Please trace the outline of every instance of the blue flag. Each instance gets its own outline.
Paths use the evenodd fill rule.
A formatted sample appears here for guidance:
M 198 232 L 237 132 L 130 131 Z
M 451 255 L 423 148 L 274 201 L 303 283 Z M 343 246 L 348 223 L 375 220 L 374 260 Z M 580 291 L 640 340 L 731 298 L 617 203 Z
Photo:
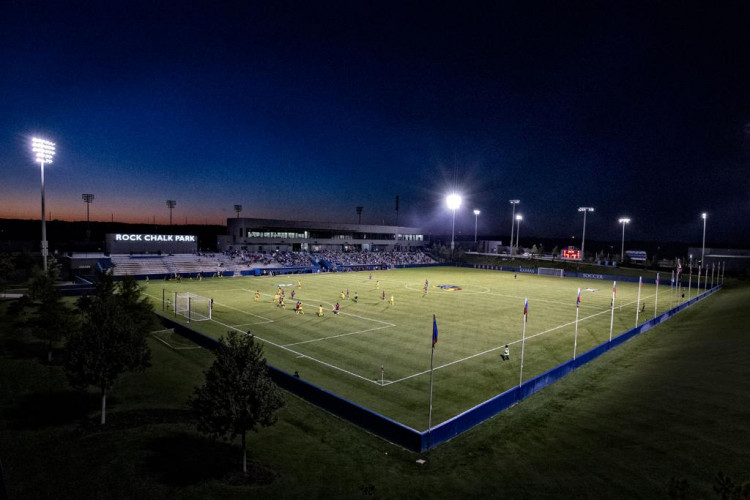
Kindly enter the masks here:
M 432 341 L 433 349 L 438 340 L 438 328 L 436 322 L 436 317 L 437 316 L 433 315 L 433 330 Z

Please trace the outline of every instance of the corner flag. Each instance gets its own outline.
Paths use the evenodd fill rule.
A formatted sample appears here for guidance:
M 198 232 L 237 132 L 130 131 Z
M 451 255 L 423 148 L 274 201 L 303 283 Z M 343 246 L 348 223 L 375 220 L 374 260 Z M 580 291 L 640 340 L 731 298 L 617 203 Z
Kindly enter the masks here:
M 526 297 L 524 304 L 523 314 L 524 316 L 524 320 L 527 321 L 528 315 L 528 300 Z
M 433 349 L 438 340 L 438 328 L 436 322 L 436 317 L 437 316 L 433 315 L 433 330 L 432 341 Z

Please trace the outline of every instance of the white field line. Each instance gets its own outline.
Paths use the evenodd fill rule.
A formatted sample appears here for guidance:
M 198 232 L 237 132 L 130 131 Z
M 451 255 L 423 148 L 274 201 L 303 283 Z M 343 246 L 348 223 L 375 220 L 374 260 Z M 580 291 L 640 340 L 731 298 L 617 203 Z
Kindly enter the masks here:
M 202 349 L 202 347 L 198 346 L 179 347 L 171 345 L 163 339 L 154 334 L 167 331 L 172 331 L 170 330 L 159 330 L 161 331 L 151 332 L 153 338 L 157 340 L 165 345 L 169 348 L 175 350 L 187 350 Z
M 316 342 L 338 338 L 357 334 L 370 332 L 397 326 L 393 324 L 385 324 L 387 325 L 357 331 L 344 333 L 331 336 L 308 340 L 284 345 L 286 347 Z
M 380 385 L 379 381 L 375 381 L 368 378 L 334 365 L 312 357 L 289 348 L 283 345 L 272 342 L 256 335 L 255 337 L 267 344 L 297 355 L 298 358 L 305 358 L 333 369 L 376 385 Z M 216 323 L 230 329 L 246 334 L 247 333 L 230 325 L 215 320 L 211 320 Z
M 436 370 L 469 360 L 503 348 L 506 344 L 510 345 L 519 343 L 523 341 L 523 339 L 502 344 L 499 346 L 462 358 L 453 361 L 433 368 Z M 526 336 L 525 339 L 529 339 L 549 333 L 575 324 L 575 321 L 572 321 L 532 335 Z M 400 382 L 426 374 L 430 373 L 430 370 L 426 370 L 389 382 L 383 385 L 388 385 Z M 587 320 L 603 314 L 612 312 L 609 307 L 606 310 L 581 318 L 579 322 Z M 633 301 L 623 305 L 628 306 L 634 303 Z
M 258 315 L 254 314 L 244 310 L 240 309 L 218 302 L 214 302 L 214 304 L 231 309 L 250 316 L 261 319 L 262 321 L 254 323 L 250 323 L 247 325 L 259 324 L 272 323 L 276 320 L 274 320 Z M 162 298 L 149 294 L 144 294 L 153 298 L 158 301 Z M 236 290 L 242 290 L 241 288 Z

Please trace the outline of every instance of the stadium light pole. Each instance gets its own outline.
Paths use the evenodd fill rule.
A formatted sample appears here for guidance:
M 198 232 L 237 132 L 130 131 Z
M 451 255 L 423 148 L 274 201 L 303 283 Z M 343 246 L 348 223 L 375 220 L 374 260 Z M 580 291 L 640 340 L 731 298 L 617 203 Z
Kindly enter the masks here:
M 586 222 L 586 218 L 587 212 L 594 212 L 594 207 L 578 207 L 578 211 L 584 213 L 583 226 L 583 231 L 581 247 L 581 259 L 585 261 L 585 244 Z
M 481 213 L 480 210 L 476 209 L 473 212 L 475 216 L 475 237 L 474 241 L 476 244 L 477 240 L 477 235 L 478 219 L 478 215 Z
M 89 194 L 82 194 L 82 200 L 86 203 L 87 209 L 87 227 L 86 236 L 87 242 L 90 238 L 90 212 L 89 208 L 94 199 L 94 194 L 87 193 Z
M 520 200 L 514 199 L 516 200 L 509 200 L 509 201 L 512 205 L 512 218 L 511 222 L 512 222 L 511 226 L 512 230 L 511 229 L 510 248 L 510 252 L 512 256 L 513 252 L 513 237 L 514 233 L 515 217 L 515 209 L 516 205 L 520 203 Z
M 516 222 L 517 220 L 516 240 L 516 248 L 519 248 L 520 244 L 519 243 L 520 227 L 520 223 L 523 218 L 522 215 L 519 214 L 515 216 Z
M 454 193 L 447 196 L 446 201 L 448 208 L 452 210 L 453 213 L 452 218 L 452 226 L 451 249 L 452 254 L 455 247 L 455 217 L 456 211 L 461 205 L 462 200 L 460 195 Z
M 624 245 L 625 225 L 630 222 L 630 218 L 620 218 L 618 222 L 622 224 L 623 228 L 622 229 L 622 236 L 621 257 L 621 263 L 624 262 Z
M 240 214 L 241 210 L 242 212 L 243 206 L 239 204 L 235 204 L 234 207 L 234 211 L 235 211 L 237 215 L 237 219 L 239 219 Z
M 42 237 L 41 248 L 43 260 L 43 269 L 46 274 L 48 267 L 47 263 L 48 249 L 48 244 L 46 234 L 45 199 L 44 165 L 52 163 L 52 159 L 55 154 L 55 143 L 36 137 L 32 139 L 32 150 L 35 154 L 35 161 L 40 163 L 41 171 L 41 209 Z
M 702 248 L 701 261 L 701 265 L 705 267 L 704 262 L 705 249 L 705 245 L 706 225 L 707 213 L 703 212 L 701 216 L 703 220 L 703 233 Z
M 176 205 L 176 201 L 174 200 L 168 200 L 167 199 L 166 204 L 169 209 L 170 215 L 170 225 L 172 225 L 172 211 L 173 209 Z

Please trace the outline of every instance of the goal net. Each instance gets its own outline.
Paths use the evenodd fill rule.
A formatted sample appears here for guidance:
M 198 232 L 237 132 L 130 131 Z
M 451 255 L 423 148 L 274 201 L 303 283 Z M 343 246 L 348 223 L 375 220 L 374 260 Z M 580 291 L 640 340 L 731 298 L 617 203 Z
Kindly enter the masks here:
M 563 269 L 553 268 L 545 268 L 542 267 L 538 268 L 538 275 L 546 275 L 562 277 L 564 276 L 564 271 Z
M 185 317 L 190 321 L 202 321 L 211 319 L 213 301 L 209 298 L 189 292 L 184 293 L 174 293 L 174 311 L 175 315 L 179 315 Z

